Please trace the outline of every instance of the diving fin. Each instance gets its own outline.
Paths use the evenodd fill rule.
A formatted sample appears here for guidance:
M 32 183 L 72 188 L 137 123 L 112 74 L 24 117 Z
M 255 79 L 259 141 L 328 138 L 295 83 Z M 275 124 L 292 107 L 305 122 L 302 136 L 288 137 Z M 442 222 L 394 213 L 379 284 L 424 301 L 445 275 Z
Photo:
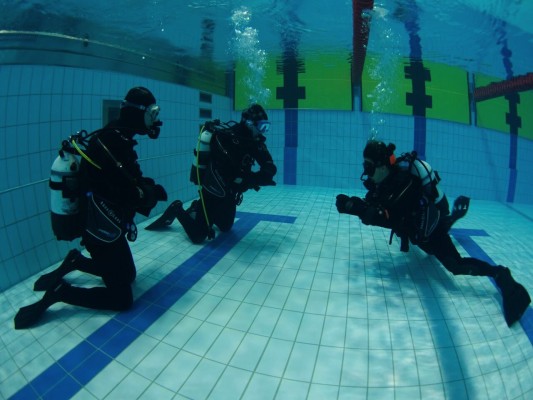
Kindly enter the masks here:
M 76 268 L 76 262 L 81 255 L 80 251 L 76 249 L 72 249 L 67 255 L 64 260 L 62 264 L 55 270 L 49 273 L 40 276 L 34 284 L 34 291 L 44 291 L 48 290 L 57 286 L 57 285 L 63 277 L 63 276 L 72 271 Z
M 504 314 L 506 322 L 509 327 L 519 320 L 525 312 L 531 302 L 531 299 L 526 289 L 522 285 L 517 283 L 514 291 L 503 298 L 503 304 Z
M 179 200 L 174 200 L 169 206 L 161 216 L 149 225 L 145 227 L 145 230 L 158 230 L 170 226 L 176 217 L 177 219 L 178 214 L 182 209 L 183 203 Z
M 34 286 L 33 290 L 36 291 L 45 291 L 56 284 L 62 277 L 64 275 L 62 275 L 56 271 L 52 271 L 52 272 L 40 276 L 34 284 Z
M 507 324 L 509 327 L 521 318 L 531 302 L 531 299 L 526 289 L 520 284 L 514 280 L 509 269 L 504 267 L 503 268 L 500 273 L 494 278 L 496 283 L 501 290 L 504 316 Z
M 53 304 L 59 301 L 62 293 L 68 285 L 65 281 L 61 279 L 57 283 L 56 285 L 45 292 L 44 296 L 38 301 L 25 307 L 21 307 L 14 318 L 14 325 L 15 329 L 25 329 L 34 325 L 39 321 L 46 310 Z
M 25 329 L 30 327 L 37 323 L 48 307 L 45 304 L 42 299 L 34 303 L 25 307 L 21 307 L 17 313 L 14 318 L 14 325 L 15 329 Z

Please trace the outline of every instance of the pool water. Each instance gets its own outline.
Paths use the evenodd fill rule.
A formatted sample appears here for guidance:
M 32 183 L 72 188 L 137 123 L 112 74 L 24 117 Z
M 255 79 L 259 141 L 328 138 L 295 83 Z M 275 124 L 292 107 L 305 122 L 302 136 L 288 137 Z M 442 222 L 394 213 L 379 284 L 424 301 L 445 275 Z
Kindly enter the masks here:
M 362 196 L 362 151 L 369 136 L 396 143 L 398 154 L 415 150 L 438 171 L 450 202 L 461 194 L 472 198 L 469 214 L 454 226 L 451 235 L 461 254 L 509 267 L 517 281 L 533 292 L 530 237 L 533 218 L 532 186 L 533 93 L 526 89 L 475 102 L 475 89 L 519 77 L 527 84 L 533 66 L 530 4 L 458 0 L 437 5 L 424 1 L 382 1 L 370 13 L 371 26 L 361 81 L 353 83 L 353 2 L 249 1 L 150 2 L 129 8 L 95 1 L 86 10 L 76 2 L 0 2 L 0 141 L 0 398 L 153 399 L 530 399 L 533 395 L 533 317 L 531 307 L 510 329 L 503 318 L 501 294 L 489 277 L 452 276 L 437 260 L 414 247 L 404 254 L 386 229 L 362 225 L 357 218 L 336 212 L 335 197 L 340 193 Z M 97 130 L 116 109 L 129 87 L 146 85 L 156 96 L 164 125 L 157 141 L 139 138 L 138 155 L 143 172 L 165 186 L 170 200 L 192 201 L 198 194 L 188 178 L 199 126 L 208 119 L 239 120 L 242 105 L 258 99 L 266 106 L 272 124 L 266 142 L 277 166 L 276 186 L 245 193 L 233 230 L 201 245 L 193 245 L 176 221 L 166 231 L 153 232 L 142 229 L 163 212 L 169 203 L 160 203 L 148 218 L 138 217 L 139 237 L 131 246 L 138 271 L 132 309 L 123 313 L 89 310 L 55 303 L 33 329 L 14 330 L 13 318 L 19 308 L 41 298 L 32 288 L 37 276 L 54 268 L 77 242 L 56 242 L 50 227 L 49 171 L 61 142 L 78 129 Z M 88 287 L 102 284 L 96 278 L 73 272 L 66 279 L 73 284 Z

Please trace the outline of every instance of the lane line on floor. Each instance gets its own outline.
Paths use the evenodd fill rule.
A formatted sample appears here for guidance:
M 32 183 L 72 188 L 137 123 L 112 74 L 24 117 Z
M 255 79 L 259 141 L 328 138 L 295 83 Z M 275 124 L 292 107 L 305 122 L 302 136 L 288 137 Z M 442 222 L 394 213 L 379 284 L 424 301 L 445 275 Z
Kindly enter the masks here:
M 131 309 L 116 315 L 12 396 L 13 400 L 34 398 L 51 399 L 69 399 L 77 393 L 155 322 L 215 265 L 244 237 L 261 221 L 285 223 L 294 223 L 295 217 L 265 214 L 239 212 L 232 231 L 219 235 L 207 244 L 137 299 Z
M 452 235 L 461 245 L 470 256 L 487 262 L 492 265 L 498 265 L 490 257 L 475 241 L 472 237 L 479 236 L 489 236 L 484 230 L 460 229 L 452 229 L 450 232 Z M 533 310 L 531 304 L 523 315 L 519 322 L 532 345 L 533 345 Z M 499 290 L 493 278 L 489 278 L 495 287 Z

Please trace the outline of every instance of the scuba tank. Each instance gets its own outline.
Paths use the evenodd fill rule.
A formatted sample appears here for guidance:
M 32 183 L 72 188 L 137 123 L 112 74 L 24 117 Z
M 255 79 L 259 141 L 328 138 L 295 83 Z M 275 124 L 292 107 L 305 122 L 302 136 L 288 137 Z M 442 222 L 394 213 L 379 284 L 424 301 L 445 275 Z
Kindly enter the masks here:
M 404 154 L 397 160 L 397 163 L 402 169 L 407 170 L 414 176 L 420 179 L 422 186 L 424 189 L 424 194 L 430 198 L 435 203 L 439 202 L 444 198 L 444 193 L 440 187 L 439 188 L 440 177 L 437 171 L 433 170 L 429 163 L 418 158 L 415 150 L 410 153 Z
M 202 128 L 198 140 L 197 147 L 194 151 L 194 158 L 191 166 L 190 177 L 190 181 L 196 185 L 200 185 L 200 183 L 203 179 L 207 167 L 210 161 L 210 144 L 213 134 L 208 128 L 206 123 Z
M 60 240 L 72 241 L 81 235 L 81 229 L 79 209 L 79 162 L 72 153 L 68 141 L 64 141 L 57 157 L 51 167 L 51 172 L 49 184 L 51 194 L 50 200 L 52 229 L 57 239 Z
M 95 167 L 101 169 L 98 165 L 93 162 L 83 151 L 86 150 L 89 138 L 99 131 L 90 134 L 85 130 L 81 130 L 75 134 L 71 135 L 68 140 L 64 140 L 56 158 L 52 164 L 49 185 L 51 193 L 51 221 L 54 234 L 58 240 L 71 241 L 81 236 L 83 230 L 85 226 L 85 222 L 80 214 L 80 200 L 81 194 L 79 170 L 79 162 L 76 156 L 80 155 Z

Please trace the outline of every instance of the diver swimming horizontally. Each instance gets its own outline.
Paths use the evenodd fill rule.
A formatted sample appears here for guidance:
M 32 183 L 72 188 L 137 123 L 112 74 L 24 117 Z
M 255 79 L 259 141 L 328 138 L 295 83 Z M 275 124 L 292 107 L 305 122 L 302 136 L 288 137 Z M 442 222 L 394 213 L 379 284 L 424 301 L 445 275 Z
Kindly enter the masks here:
M 362 178 L 366 177 L 364 184 L 368 191 L 364 199 L 343 194 L 337 195 L 336 204 L 338 212 L 358 216 L 363 224 L 383 227 L 391 229 L 391 240 L 394 233 L 400 238 L 402 251 L 408 251 L 409 243 L 414 244 L 428 254 L 435 256 L 448 271 L 455 275 L 487 276 L 493 278 L 501 292 L 505 319 L 509 327 L 519 320 L 531 302 L 530 296 L 525 288 L 514 280 L 509 269 L 503 266 L 493 266 L 484 261 L 470 257 L 462 257 L 457 250 L 448 233 L 450 228 L 456 220 L 464 216 L 468 210 L 469 199 L 462 196 L 456 200 L 451 215 L 446 197 L 438 185 L 440 179 L 427 163 L 414 157 L 405 156 L 397 160 L 394 154 L 395 144 L 387 145 L 381 141 L 369 140 L 363 152 L 364 168 Z

